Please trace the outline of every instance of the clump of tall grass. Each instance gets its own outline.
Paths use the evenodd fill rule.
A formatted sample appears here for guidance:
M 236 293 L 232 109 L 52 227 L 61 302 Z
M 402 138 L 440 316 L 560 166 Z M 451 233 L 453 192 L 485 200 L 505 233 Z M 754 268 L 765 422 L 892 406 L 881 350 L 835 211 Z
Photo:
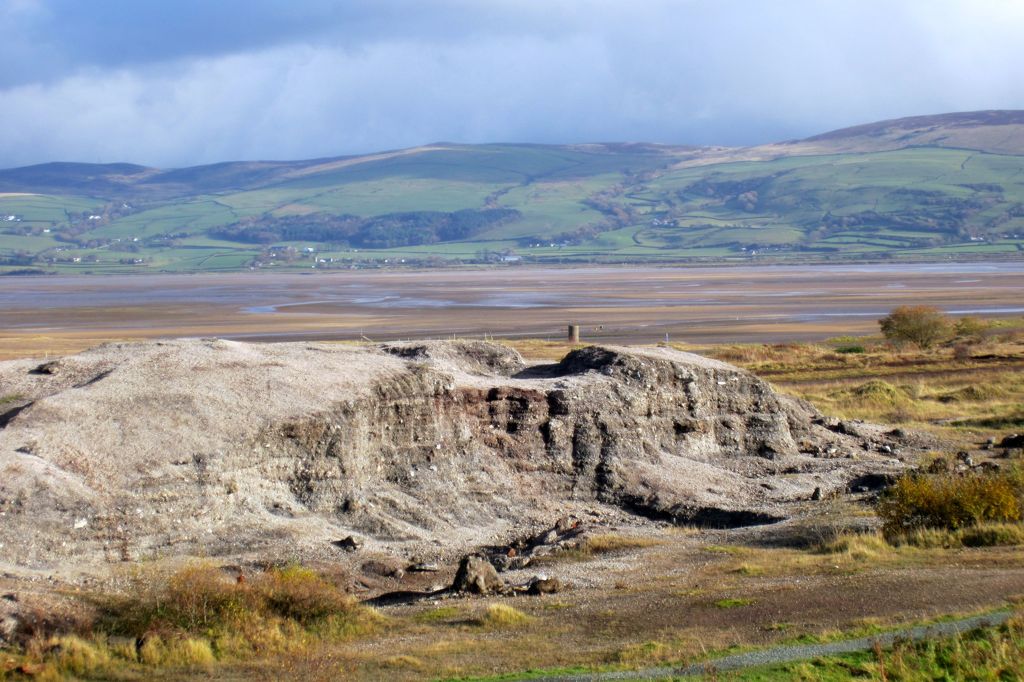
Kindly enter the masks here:
M 891 651 L 876 650 L 874 665 L 865 672 L 877 679 L 906 680 L 947 680 L 964 679 L 987 680 L 1008 680 L 1021 679 L 1024 674 L 1024 623 L 1020 616 L 1015 616 L 1001 626 L 977 629 L 954 637 L 916 641 L 898 641 Z
M 900 547 L 911 547 L 921 549 L 949 549 L 1024 545 L 1024 524 L 1009 522 L 984 522 L 973 526 L 955 529 L 922 527 L 906 531 L 896 536 L 887 536 L 874 532 L 868 532 L 844 534 L 817 546 L 818 551 L 828 554 L 841 554 L 858 561 L 875 561 L 889 556 Z
M 896 407 L 906 404 L 909 397 L 905 391 L 883 380 L 874 379 L 848 390 L 849 395 L 859 401 L 872 403 L 879 406 L 890 407 Z
M 868 533 L 843 533 L 832 539 L 823 542 L 818 548 L 821 552 L 829 554 L 844 554 L 857 561 L 875 560 L 892 552 L 892 546 L 881 536 L 876 533 Z
M 499 603 L 495 603 L 488 606 L 478 621 L 480 625 L 495 629 L 503 629 L 519 627 L 524 625 L 531 621 L 531 617 L 514 607 Z

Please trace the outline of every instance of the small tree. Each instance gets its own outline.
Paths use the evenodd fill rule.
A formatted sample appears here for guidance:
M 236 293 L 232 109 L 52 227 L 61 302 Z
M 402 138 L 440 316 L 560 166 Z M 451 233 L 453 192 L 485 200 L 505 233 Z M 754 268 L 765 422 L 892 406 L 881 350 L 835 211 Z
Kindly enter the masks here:
M 932 306 L 918 305 L 914 306 L 900 306 L 891 311 L 889 315 L 879 320 L 881 331 L 885 338 L 896 343 L 912 343 L 921 348 L 928 348 L 939 342 L 949 338 L 952 333 L 952 325 L 949 317 L 939 309 Z

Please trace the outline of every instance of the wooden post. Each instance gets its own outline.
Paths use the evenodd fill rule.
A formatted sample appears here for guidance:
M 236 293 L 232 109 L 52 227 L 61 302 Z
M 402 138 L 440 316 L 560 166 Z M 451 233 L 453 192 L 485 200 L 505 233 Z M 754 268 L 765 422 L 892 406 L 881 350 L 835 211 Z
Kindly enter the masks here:
M 580 326 L 576 324 L 568 324 L 568 332 L 567 339 L 569 343 L 580 343 Z

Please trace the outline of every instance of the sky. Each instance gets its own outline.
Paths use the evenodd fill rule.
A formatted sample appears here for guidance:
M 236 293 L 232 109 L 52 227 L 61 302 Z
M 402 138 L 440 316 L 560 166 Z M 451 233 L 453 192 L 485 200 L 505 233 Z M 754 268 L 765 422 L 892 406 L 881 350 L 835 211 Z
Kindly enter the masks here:
M 677 144 L 746 145 L 803 137 L 841 127 L 903 116 L 985 109 L 1024 109 L 1024 2 L 1017 0 L 226 0 L 0 0 L 0 168 L 54 161 L 123 162 L 175 167 L 230 160 L 315 158 L 409 147 L 437 141 L 555 143 L 637 141 Z

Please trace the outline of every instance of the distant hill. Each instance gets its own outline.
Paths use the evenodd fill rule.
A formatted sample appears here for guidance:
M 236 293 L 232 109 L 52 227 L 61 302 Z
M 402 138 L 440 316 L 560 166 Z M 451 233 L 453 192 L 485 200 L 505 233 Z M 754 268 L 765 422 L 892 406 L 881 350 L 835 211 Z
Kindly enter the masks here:
M 984 111 L 901 118 L 842 129 L 807 138 L 804 143 L 860 145 L 863 152 L 867 146 L 882 146 L 894 149 L 910 146 L 934 146 L 967 149 L 1002 154 L 1024 154 L 1024 111 L 1010 110 L 989 110 Z
M 298 161 L 243 161 L 176 169 L 160 169 L 128 164 L 52 163 L 0 171 L 0 272 L 183 270 L 366 267 L 397 263 L 435 265 L 450 262 L 676 262 L 731 259 L 795 259 L 1015 257 L 1024 254 L 1024 111 L 983 111 L 907 118 L 856 126 L 800 140 L 743 148 L 618 144 L 550 145 L 516 144 L 465 145 L 441 143 L 374 154 Z

